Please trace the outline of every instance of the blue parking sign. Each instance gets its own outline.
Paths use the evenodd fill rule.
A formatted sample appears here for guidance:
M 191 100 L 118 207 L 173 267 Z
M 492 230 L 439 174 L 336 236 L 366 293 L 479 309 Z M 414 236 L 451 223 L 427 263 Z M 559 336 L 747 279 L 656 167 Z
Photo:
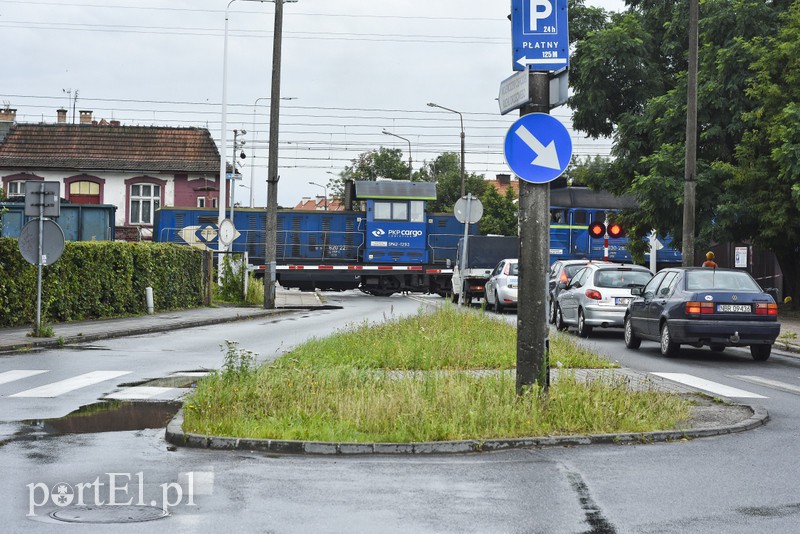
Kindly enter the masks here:
M 569 41 L 567 6 L 567 0 L 512 0 L 512 64 L 514 70 L 552 71 L 568 67 Z
M 542 184 L 552 182 L 565 171 L 571 160 L 573 148 L 572 141 L 567 128 L 557 119 L 545 113 L 532 113 L 520 117 L 508 130 L 504 145 L 504 154 L 508 165 L 519 178 L 528 182 Z

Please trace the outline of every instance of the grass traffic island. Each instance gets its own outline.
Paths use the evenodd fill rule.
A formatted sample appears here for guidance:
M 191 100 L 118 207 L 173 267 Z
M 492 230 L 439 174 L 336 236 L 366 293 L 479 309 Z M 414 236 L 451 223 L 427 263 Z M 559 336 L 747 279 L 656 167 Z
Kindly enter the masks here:
M 691 403 L 678 395 L 655 391 L 631 391 L 624 380 L 609 378 L 581 382 L 567 369 L 616 367 L 614 363 L 583 350 L 562 333 L 551 339 L 551 365 L 562 369 L 546 395 L 535 387 L 521 397 L 516 394 L 514 369 L 516 364 L 516 326 L 480 313 L 465 313 L 450 305 L 376 325 L 360 324 L 324 339 L 313 339 L 271 363 L 254 367 L 255 354 L 227 341 L 225 366 L 202 380 L 183 407 L 183 431 L 188 434 L 242 438 L 343 443 L 401 443 L 640 432 L 672 429 L 688 416 Z

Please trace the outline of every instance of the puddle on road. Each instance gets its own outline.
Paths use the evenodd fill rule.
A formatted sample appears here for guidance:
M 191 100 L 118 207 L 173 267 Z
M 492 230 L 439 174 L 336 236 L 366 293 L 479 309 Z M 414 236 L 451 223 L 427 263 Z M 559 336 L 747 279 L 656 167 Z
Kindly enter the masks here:
M 182 402 L 136 402 L 104 401 L 84 406 L 64 417 L 51 419 L 24 421 L 36 431 L 51 434 L 74 434 L 108 432 L 139 430 L 165 427 L 181 407 Z

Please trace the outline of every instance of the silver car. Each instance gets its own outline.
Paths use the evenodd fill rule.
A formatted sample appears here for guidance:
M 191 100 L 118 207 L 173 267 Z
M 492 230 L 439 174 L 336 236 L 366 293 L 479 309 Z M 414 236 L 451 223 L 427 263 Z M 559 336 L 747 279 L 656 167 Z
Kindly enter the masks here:
M 517 307 L 518 299 L 518 259 L 502 259 L 492 272 L 489 279 L 485 285 L 485 300 L 487 309 L 493 307 L 498 313 L 502 313 L 506 307 Z
M 588 337 L 594 327 L 623 327 L 626 309 L 632 299 L 631 288 L 642 287 L 653 277 L 653 273 L 645 267 L 629 264 L 619 264 L 604 262 L 592 262 L 577 272 L 567 284 L 560 282 L 562 289 L 557 298 L 556 317 L 556 327 L 560 330 L 567 330 L 570 325 L 576 326 L 580 337 Z

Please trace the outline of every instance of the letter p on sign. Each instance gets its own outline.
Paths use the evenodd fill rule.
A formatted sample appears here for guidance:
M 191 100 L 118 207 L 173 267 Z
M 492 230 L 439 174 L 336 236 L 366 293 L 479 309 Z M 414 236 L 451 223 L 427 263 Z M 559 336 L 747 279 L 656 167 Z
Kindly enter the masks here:
M 553 6 L 550 0 L 529 0 L 530 4 L 530 32 L 539 32 L 538 21 L 550 18 L 553 13 Z

